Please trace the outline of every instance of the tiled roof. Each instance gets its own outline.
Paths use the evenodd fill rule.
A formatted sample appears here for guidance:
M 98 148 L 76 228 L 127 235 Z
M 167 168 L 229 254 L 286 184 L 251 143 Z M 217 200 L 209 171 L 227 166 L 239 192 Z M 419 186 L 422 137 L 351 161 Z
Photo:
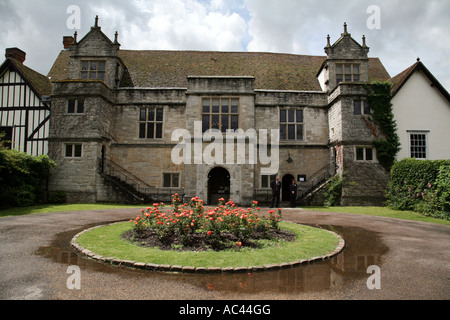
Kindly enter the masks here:
M 315 56 L 273 53 L 236 52 L 194 51 L 166 51 L 152 50 L 147 51 L 119 50 L 119 56 L 128 68 L 128 73 L 122 81 L 122 86 L 149 87 L 174 87 L 187 88 L 187 76 L 255 76 L 255 89 L 318 91 L 322 91 L 316 77 L 317 73 L 326 59 L 326 56 Z M 62 80 L 67 79 L 70 59 L 68 51 L 62 51 L 49 74 L 53 80 Z M 390 77 L 378 58 L 369 58 L 369 76 L 371 81 L 387 81 Z
M 369 80 L 370 82 L 377 81 L 385 81 L 389 80 L 390 76 L 379 59 L 380 58 L 369 58 L 368 66 L 369 76 Z
M 400 73 L 390 79 L 389 82 L 391 82 L 392 86 L 391 91 L 395 94 L 399 89 L 409 77 L 419 64 L 419 62 L 416 62 L 416 63 L 406 69 Z
M 395 76 L 388 80 L 392 85 L 391 91 L 395 96 L 402 87 L 408 80 L 414 72 L 418 71 L 422 71 L 425 75 L 430 80 L 434 87 L 436 87 L 447 101 L 450 101 L 450 96 L 447 90 L 442 85 L 434 76 L 425 66 L 418 58 L 418 61 L 406 69 Z
M 50 80 L 45 76 L 41 74 L 26 66 L 20 62 L 12 58 L 8 58 L 5 62 L 9 61 L 22 75 L 25 79 L 25 81 L 28 81 L 30 85 L 34 88 L 41 97 L 44 96 L 51 95 L 52 91 L 52 86 Z

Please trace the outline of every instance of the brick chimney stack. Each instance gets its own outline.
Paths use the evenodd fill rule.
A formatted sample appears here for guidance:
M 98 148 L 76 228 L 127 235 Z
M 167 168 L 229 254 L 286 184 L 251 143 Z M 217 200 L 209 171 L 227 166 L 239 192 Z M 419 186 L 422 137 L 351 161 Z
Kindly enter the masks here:
M 5 57 L 8 58 L 12 58 L 19 62 L 23 64 L 26 58 L 26 53 L 23 51 L 17 48 L 7 48 L 5 51 Z
M 64 49 L 67 50 L 70 48 L 70 45 L 74 44 L 74 37 L 72 36 L 65 36 L 64 35 L 63 40 Z

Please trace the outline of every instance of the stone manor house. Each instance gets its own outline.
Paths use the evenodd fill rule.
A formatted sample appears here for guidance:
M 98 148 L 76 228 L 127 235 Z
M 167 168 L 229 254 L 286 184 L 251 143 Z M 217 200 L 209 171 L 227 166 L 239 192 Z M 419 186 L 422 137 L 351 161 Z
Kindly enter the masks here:
M 172 193 L 199 197 L 209 204 L 216 204 L 219 197 L 230 198 L 238 204 L 247 205 L 254 199 L 265 201 L 270 200 L 270 183 L 277 175 L 283 183 L 282 200 L 289 200 L 288 186 L 294 178 L 299 187 L 299 201 L 304 201 L 306 195 L 320 187 L 332 176 L 345 173 L 342 205 L 358 205 L 378 204 L 382 201 L 388 174 L 378 162 L 372 143 L 375 138 L 367 121 L 370 110 L 366 100 L 365 82 L 390 80 L 389 75 L 378 58 L 369 58 L 365 37 L 359 42 L 352 38 L 345 25 L 340 38 L 332 44 L 329 37 L 324 39 L 326 56 L 316 56 L 276 53 L 136 50 L 121 50 L 117 33 L 112 41 L 101 30 L 97 18 L 93 27 L 83 38 L 64 36 L 64 49 L 57 58 L 48 76 L 52 84 L 50 111 L 48 154 L 58 165 L 53 172 L 49 184 L 50 191 L 64 190 L 70 202 L 119 201 L 169 201 Z M 209 131 L 223 134 L 222 143 L 227 132 L 257 132 L 258 140 L 247 137 L 242 150 L 237 142 L 230 150 L 223 147 L 224 160 L 208 163 L 202 157 L 211 147 L 212 140 L 204 139 Z M 258 156 L 256 162 L 236 160 L 244 154 L 248 160 L 253 146 L 259 151 L 262 147 L 260 136 L 267 129 L 268 155 L 278 151 L 278 163 L 275 172 L 266 172 L 269 165 Z M 191 161 L 173 162 L 174 147 L 185 145 L 183 152 Z M 178 128 L 190 133 L 188 137 L 174 141 L 171 136 Z M 279 142 L 276 147 L 270 134 L 271 130 L 278 132 Z M 216 149 L 211 154 L 217 156 L 220 150 Z M 231 161 L 224 161 L 231 153 Z

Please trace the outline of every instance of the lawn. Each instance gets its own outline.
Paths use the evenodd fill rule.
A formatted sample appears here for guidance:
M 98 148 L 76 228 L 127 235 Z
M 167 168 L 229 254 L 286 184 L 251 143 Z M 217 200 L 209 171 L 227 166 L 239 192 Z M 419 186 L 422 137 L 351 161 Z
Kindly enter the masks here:
M 144 206 L 142 205 L 116 204 L 100 203 L 94 204 L 71 204 L 49 205 L 42 205 L 27 207 L 20 207 L 0 210 L 0 217 L 15 216 L 25 215 L 29 215 L 53 212 L 83 211 L 98 210 L 118 209 L 127 208 L 141 208 Z
M 81 246 L 104 257 L 114 257 L 124 260 L 162 265 L 174 265 L 200 267 L 242 267 L 261 266 L 268 264 L 290 263 L 301 260 L 328 254 L 334 252 L 340 240 L 336 235 L 325 230 L 291 223 L 282 222 L 279 226 L 296 234 L 296 240 L 291 242 L 284 242 L 258 249 L 245 248 L 238 250 L 231 249 L 220 251 L 209 250 L 200 252 L 186 251 L 162 250 L 140 246 L 132 243 L 122 238 L 122 234 L 133 227 L 131 223 L 125 222 L 101 227 L 85 232 L 77 239 L 77 243 Z
M 401 211 L 389 209 L 388 207 L 348 207 L 301 207 L 306 210 L 343 213 L 360 214 L 395 218 L 441 224 L 446 225 L 450 225 L 450 221 L 425 216 L 412 211 Z M 137 208 L 141 209 L 145 207 L 145 205 L 114 204 L 102 203 L 98 203 L 96 204 L 73 204 L 51 205 L 44 205 L 28 207 L 13 208 L 4 210 L 0 210 L 0 217 L 38 214 L 42 213 L 53 212 L 82 211 L 115 209 L 130 208 Z
M 410 211 L 404 211 L 394 210 L 387 207 L 355 207 L 347 206 L 345 207 L 303 207 L 303 209 L 313 211 L 333 212 L 355 214 L 369 215 L 402 219 L 409 220 L 424 222 L 434 223 L 446 225 L 450 225 L 450 221 L 448 221 L 431 217 L 425 216 L 416 212 Z

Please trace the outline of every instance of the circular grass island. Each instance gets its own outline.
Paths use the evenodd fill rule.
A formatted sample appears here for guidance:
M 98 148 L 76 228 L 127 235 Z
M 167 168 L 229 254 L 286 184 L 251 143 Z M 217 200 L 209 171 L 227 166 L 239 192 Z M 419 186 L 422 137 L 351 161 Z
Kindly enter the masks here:
M 280 240 L 268 241 L 254 248 L 241 247 L 234 249 L 193 251 L 176 249 L 172 250 L 163 250 L 157 247 L 147 247 L 128 240 L 123 235 L 133 229 L 133 225 L 129 222 L 122 222 L 92 228 L 77 234 L 72 240 L 71 245 L 84 255 L 92 259 L 114 265 L 148 270 L 178 272 L 242 272 L 270 270 L 284 268 L 326 259 L 333 257 L 343 250 L 345 242 L 339 235 L 327 230 L 286 222 L 280 222 L 279 227 L 291 233 L 296 237 L 291 241 Z
M 268 216 L 261 215 L 257 201 L 253 201 L 251 208 L 239 208 L 230 200 L 219 199 L 217 208 L 205 208 L 201 199 L 194 197 L 187 203 L 182 203 L 179 196 L 175 194 L 169 207 L 156 203 L 141 212 L 134 220 L 97 227 L 83 231 L 72 239 L 71 245 L 85 255 L 93 259 L 116 265 L 143 269 L 178 272 L 215 272 L 260 270 L 276 269 L 329 258 L 339 253 L 344 248 L 344 241 L 339 235 L 326 230 L 282 221 L 282 210 L 268 210 Z

